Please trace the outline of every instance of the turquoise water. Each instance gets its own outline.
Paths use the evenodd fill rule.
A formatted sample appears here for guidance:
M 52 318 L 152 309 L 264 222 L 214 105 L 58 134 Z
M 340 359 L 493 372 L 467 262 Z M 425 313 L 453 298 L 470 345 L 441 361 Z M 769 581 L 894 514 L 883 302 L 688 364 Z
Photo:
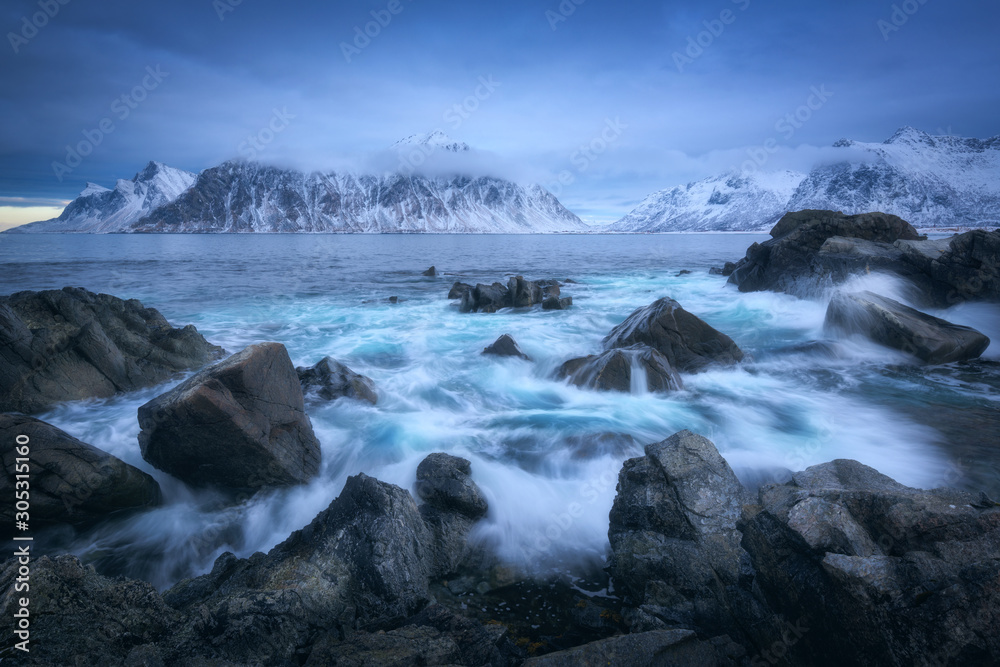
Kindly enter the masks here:
M 233 352 L 263 340 L 283 342 L 297 366 L 331 355 L 374 380 L 381 399 L 376 407 L 346 400 L 306 406 L 323 449 L 323 472 L 308 486 L 258 495 L 233 508 L 207 492 L 195 492 L 148 465 L 138 453 L 136 409 L 174 383 L 110 399 L 61 405 L 40 417 L 154 475 L 165 490 L 165 506 L 77 535 L 52 535 L 49 548 L 73 551 L 105 571 L 144 577 L 160 586 L 208 570 L 219 553 L 266 550 L 306 524 L 338 494 L 347 476 L 360 471 L 411 489 L 417 463 L 429 452 L 446 451 L 467 457 L 492 509 L 474 534 L 509 562 L 542 569 L 580 559 L 601 559 L 606 550 L 608 517 L 622 460 L 642 453 L 642 446 L 686 428 L 710 437 L 744 480 L 753 483 L 777 468 L 797 469 L 836 458 L 855 458 L 909 485 L 1000 488 L 1000 466 L 995 452 L 999 345 L 992 346 L 978 365 L 954 365 L 927 373 L 886 350 L 850 340 L 842 357 L 781 353 L 782 348 L 820 338 L 828 296 L 807 300 L 771 293 L 741 294 L 707 269 L 739 258 L 759 234 L 641 236 L 86 236 L 0 235 L 0 293 L 75 285 L 141 301 L 162 311 L 174 325 L 193 323 L 209 340 Z M 608 331 L 634 310 L 667 295 L 732 338 L 754 358 L 740 367 L 684 376 L 685 390 L 667 395 L 604 393 L 580 390 L 553 379 L 553 371 L 566 359 L 595 352 Z M 446 297 L 452 281 L 491 282 L 513 275 L 576 280 L 562 289 L 575 300 L 570 311 L 508 310 L 495 314 L 461 314 Z M 968 305 L 934 313 L 1000 339 L 1000 317 L 995 306 Z M 503 333 L 511 333 L 536 363 L 483 357 L 480 351 Z M 964 447 L 955 447 L 944 421 L 967 414 L 977 415 Z M 903 286 L 886 277 L 867 276 L 856 285 L 906 300 Z M 427 279 L 419 274 L 433 263 L 442 275 Z

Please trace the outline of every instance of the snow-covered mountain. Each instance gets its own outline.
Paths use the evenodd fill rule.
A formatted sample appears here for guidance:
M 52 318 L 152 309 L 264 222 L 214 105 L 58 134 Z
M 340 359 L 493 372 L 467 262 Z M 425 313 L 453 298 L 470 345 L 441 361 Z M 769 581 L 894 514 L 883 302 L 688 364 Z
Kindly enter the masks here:
M 875 211 L 896 214 L 918 227 L 985 226 L 1000 223 L 1000 136 L 985 140 L 933 135 L 905 126 L 882 144 L 840 140 L 833 147 L 844 150 L 845 159 L 815 167 L 807 175 L 788 171 L 726 174 L 651 194 L 637 208 L 607 229 L 627 232 L 768 230 L 784 212 L 806 209 L 829 209 L 851 214 Z
M 390 148 L 392 171 L 379 173 L 331 172 L 304 172 L 243 161 L 230 161 L 196 175 L 152 163 L 131 181 L 120 180 L 113 191 L 91 183 L 58 219 L 16 227 L 17 232 L 172 232 L 195 233 L 236 232 L 471 233 L 539 233 L 589 230 L 582 221 L 562 206 L 556 197 L 539 185 L 521 185 L 498 177 L 474 175 L 480 162 L 467 144 L 455 142 L 440 130 L 403 139 Z M 436 159 L 434 170 L 417 168 Z
M 844 140 L 837 142 L 836 147 L 860 149 L 871 160 L 842 162 L 813 169 L 789 202 L 789 210 L 812 208 L 840 210 L 850 214 L 871 211 L 880 211 L 897 215 L 918 227 L 972 226 L 995 225 L 1000 221 L 1000 135 L 987 140 L 949 136 L 934 136 L 906 126 L 883 143 L 866 143 Z
M 113 190 L 90 182 L 76 199 L 67 206 L 58 218 L 28 224 L 9 230 L 16 233 L 62 232 L 103 233 L 122 231 L 160 206 L 174 200 L 196 181 L 195 174 L 152 161 L 131 180 L 119 179 Z
M 397 142 L 390 148 L 394 150 L 407 150 L 416 147 L 426 150 L 433 150 L 440 149 L 455 153 L 467 153 L 471 151 L 471 147 L 467 143 L 454 141 L 441 130 L 435 130 L 429 133 L 418 134 L 412 135 Z
M 770 226 L 788 211 L 787 204 L 806 175 L 790 171 L 779 172 L 730 173 L 651 194 L 631 212 L 611 227 L 614 231 L 627 232 L 708 231 L 730 231 L 747 229 L 747 221 L 753 221 L 756 227 Z
M 352 232 L 375 233 L 408 232 L 449 233 L 517 233 L 579 231 L 587 227 L 549 192 L 537 185 L 524 186 L 497 178 L 464 176 L 436 177 L 397 174 L 362 175 L 343 172 L 307 173 L 233 160 L 201 173 L 195 185 L 180 197 L 130 226 L 128 231 L 145 232 Z

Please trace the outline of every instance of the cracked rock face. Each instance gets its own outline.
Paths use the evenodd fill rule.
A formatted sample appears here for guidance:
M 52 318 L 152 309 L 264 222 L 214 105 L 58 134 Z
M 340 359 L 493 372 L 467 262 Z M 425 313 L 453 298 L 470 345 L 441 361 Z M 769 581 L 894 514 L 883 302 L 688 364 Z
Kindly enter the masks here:
M 628 605 L 638 611 L 648 629 L 659 627 L 689 627 L 713 633 L 734 632 L 735 608 L 753 603 L 744 585 L 749 569 L 748 557 L 740 546 L 741 535 L 735 526 L 746 494 L 737 477 L 709 440 L 685 430 L 659 443 L 646 446 L 646 456 L 626 461 L 620 474 L 617 495 L 610 515 L 611 573 L 615 589 L 624 596 Z
M 126 301 L 106 294 L 97 294 L 78 288 L 67 287 L 61 290 L 17 293 L 0 299 L 0 411 L 37 412 L 63 401 L 108 397 L 163 382 L 178 372 L 200 367 L 222 355 L 223 349 L 208 343 L 191 324 L 183 328 L 173 328 L 159 312 L 135 300 Z
M 158 468 L 194 485 L 249 490 L 306 483 L 319 472 L 320 446 L 304 408 L 303 396 L 299 378 L 284 346 L 276 342 L 251 346 L 222 362 L 203 371 L 139 408 L 140 442 L 143 458 Z

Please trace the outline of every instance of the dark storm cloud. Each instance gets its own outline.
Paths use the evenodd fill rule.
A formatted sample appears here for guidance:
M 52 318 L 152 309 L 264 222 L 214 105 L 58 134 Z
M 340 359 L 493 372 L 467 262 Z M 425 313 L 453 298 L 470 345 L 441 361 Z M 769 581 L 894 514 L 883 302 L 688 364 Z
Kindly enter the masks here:
M 484 3 L 403 0 L 335 3 L 205 0 L 153 3 L 20 0 L 6 4 L 0 16 L 5 39 L 0 47 L 2 125 L 0 129 L 0 197 L 70 199 L 90 180 L 107 185 L 132 175 L 151 158 L 195 172 L 238 155 L 310 168 L 348 166 L 405 136 L 437 128 L 523 168 L 523 174 L 554 187 L 562 173 L 561 197 L 568 206 L 597 219 L 618 217 L 650 191 L 740 165 L 748 149 L 772 139 L 784 149 L 775 164 L 795 164 L 818 157 L 817 149 L 844 136 L 878 142 L 903 125 L 984 138 L 997 133 L 1000 48 L 993 36 L 1000 11 L 993 2 L 765 2 L 761 0 L 613 3 L 596 0 Z M 74 162 L 66 148 L 90 141 L 93 150 L 67 172 L 52 166 Z M 613 141 L 600 141 L 609 121 L 623 126 Z M 29 25 L 46 7 L 52 16 L 33 32 Z M 813 101 L 807 122 L 795 119 L 796 111 Z M 276 114 L 286 119 L 279 132 L 267 132 Z

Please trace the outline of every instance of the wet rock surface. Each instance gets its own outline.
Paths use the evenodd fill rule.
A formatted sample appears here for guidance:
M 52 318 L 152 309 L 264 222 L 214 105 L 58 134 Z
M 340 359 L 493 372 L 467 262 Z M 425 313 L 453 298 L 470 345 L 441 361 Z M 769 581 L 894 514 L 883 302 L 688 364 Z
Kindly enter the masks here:
M 17 414 L 0 414 L 0 442 L 4 442 L 3 457 L 4 475 L 0 482 L 0 493 L 5 498 L 14 499 L 18 452 L 14 449 L 19 435 L 28 438 L 29 456 L 23 458 L 29 463 L 21 472 L 28 472 L 31 522 L 36 525 L 62 523 L 86 525 L 105 519 L 117 512 L 147 508 L 160 504 L 161 492 L 158 483 L 148 474 L 93 446 L 83 442 L 55 427 L 33 418 Z M 0 503 L 0 518 L 8 525 L 13 525 L 15 518 L 14 502 Z
M 192 325 L 174 329 L 158 311 L 135 300 L 126 301 L 106 294 L 95 294 L 84 289 L 67 287 L 61 290 L 21 292 L 0 298 L 0 411 L 32 413 L 41 411 L 58 402 L 91 398 L 103 398 L 157 384 L 180 372 L 200 367 L 223 355 L 222 349 L 207 342 Z
M 530 361 L 530 357 L 523 352 L 513 337 L 508 334 L 502 334 L 495 342 L 483 349 L 482 354 L 505 357 L 516 357 Z
M 744 353 L 729 337 L 713 328 L 696 316 L 683 309 L 679 303 L 669 298 L 662 298 L 650 305 L 636 310 L 621 324 L 613 329 L 602 343 L 606 350 L 629 347 L 637 344 L 648 345 L 667 358 L 670 366 L 680 372 L 697 372 L 713 364 L 728 365 L 737 363 L 744 358 Z
M 907 353 L 929 364 L 941 364 L 978 358 L 990 344 L 989 338 L 972 328 L 954 324 L 919 311 L 891 299 L 870 292 L 850 293 L 838 292 L 830 302 L 825 319 L 825 330 L 840 334 L 858 334 L 882 345 Z
M 374 382 L 369 378 L 355 372 L 328 355 L 311 367 L 297 367 L 296 370 L 304 395 L 314 394 L 322 400 L 335 400 L 343 397 L 366 401 L 374 405 L 377 404 L 378 398 Z
M 626 348 L 609 350 L 600 354 L 570 360 L 564 363 L 558 371 L 558 376 L 565 378 L 578 387 L 608 391 L 631 392 L 635 390 L 641 392 L 663 392 L 677 390 L 683 387 L 682 379 L 673 368 L 667 358 L 656 350 L 646 345 L 634 345 Z
M 304 483 L 313 478 L 319 471 L 320 447 L 306 413 L 299 378 L 283 344 L 265 343 L 252 346 L 197 374 L 168 392 L 141 406 L 138 413 L 140 427 L 139 441 L 143 458 L 159 469 L 196 486 L 213 486 L 230 489 L 255 489 Z

